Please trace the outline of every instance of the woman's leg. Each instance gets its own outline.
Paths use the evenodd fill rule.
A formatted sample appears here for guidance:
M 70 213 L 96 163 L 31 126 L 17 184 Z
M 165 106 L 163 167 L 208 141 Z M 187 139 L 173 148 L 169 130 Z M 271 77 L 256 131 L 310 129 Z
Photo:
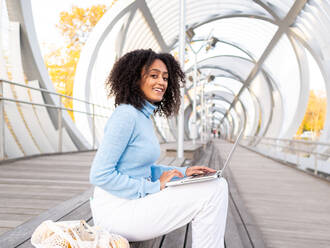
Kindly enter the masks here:
M 148 240 L 167 233 L 187 224 L 192 221 L 192 244 L 193 248 L 223 247 L 228 201 L 228 191 L 226 179 L 221 178 L 205 182 L 190 184 L 167 188 L 157 193 L 135 200 L 128 200 L 115 197 L 100 189 L 96 188 L 92 205 L 94 220 L 95 224 L 106 228 L 108 231 L 119 234 L 132 241 Z

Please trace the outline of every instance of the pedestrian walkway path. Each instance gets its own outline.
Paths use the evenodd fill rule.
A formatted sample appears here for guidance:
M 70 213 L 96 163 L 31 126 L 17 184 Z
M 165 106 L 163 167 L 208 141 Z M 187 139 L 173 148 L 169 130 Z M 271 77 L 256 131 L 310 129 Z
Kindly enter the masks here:
M 261 231 L 264 240 L 267 247 L 316 248 L 330 247 L 330 182 L 325 181 L 272 160 L 266 158 L 243 147 L 238 147 L 234 154 L 229 167 L 232 175 L 244 204 Z M 222 157 L 226 157 L 233 144 L 224 141 L 215 139 L 214 142 Z
M 0 235 L 14 228 L 32 218 L 37 216 L 63 202 L 72 198 L 77 195 L 82 193 L 90 188 L 89 179 L 89 173 L 91 164 L 95 154 L 95 151 L 88 152 L 70 153 L 55 155 L 49 155 L 22 159 L 12 162 L 0 163 Z M 165 150 L 161 145 L 162 153 L 160 159 L 165 156 Z
M 318 248 L 330 247 L 330 183 L 274 161 L 263 157 L 245 148 L 238 147 L 234 154 L 230 164 L 231 179 L 234 179 L 237 190 L 241 199 L 260 230 L 267 247 L 297 247 L 301 248 L 308 247 Z M 34 217 L 68 199 L 87 190 L 90 186 L 88 182 L 89 168 L 95 152 L 87 152 L 37 157 L 0 165 L 0 234 L 15 227 L 33 217 Z M 213 139 L 222 157 L 226 157 L 233 144 L 219 140 Z M 163 147 L 163 157 L 165 152 Z
M 19 160 L 9 163 L 0 164 L 0 234 L 5 232 L 34 217 L 64 201 L 69 199 L 76 195 L 85 191 L 91 186 L 88 181 L 89 169 L 95 152 L 82 152 L 78 153 L 74 153 L 36 157 L 32 158 Z

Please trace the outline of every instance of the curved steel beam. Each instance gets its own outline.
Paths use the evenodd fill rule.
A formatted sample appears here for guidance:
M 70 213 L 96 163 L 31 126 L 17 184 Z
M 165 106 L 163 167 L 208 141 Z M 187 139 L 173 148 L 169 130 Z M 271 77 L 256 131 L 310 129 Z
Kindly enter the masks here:
M 260 70 L 262 65 L 268 56 L 269 54 L 278 42 L 282 36 L 283 34 L 287 32 L 289 28 L 295 20 L 297 16 L 306 3 L 307 0 L 297 0 L 293 5 L 285 18 L 280 24 L 278 29 L 272 39 L 263 53 L 259 59 L 250 73 L 248 77 L 244 86 L 238 93 L 233 102 L 229 110 L 228 109 L 228 113 L 230 110 L 235 104 L 240 95 L 243 91 L 245 87 L 249 86 L 257 74 Z
M 328 60 L 325 61 L 321 59 L 315 51 L 315 47 L 311 45 L 304 39 L 302 37 L 291 30 L 291 35 L 305 47 L 310 53 L 318 65 L 325 81 L 326 94 L 327 98 L 327 106 L 330 106 L 330 68 L 330 61 Z M 326 119 L 324 125 L 324 131 L 322 135 L 320 137 L 320 141 L 322 141 L 327 142 L 330 138 L 330 111 L 326 111 Z
M 29 80 L 38 80 L 42 88 L 55 92 L 56 91 L 50 78 L 40 51 L 39 45 L 36 34 L 32 12 L 31 1 L 10 0 L 6 0 L 9 20 L 12 22 L 19 22 L 22 30 L 21 35 L 21 41 L 22 61 L 24 72 Z M 62 112 L 63 119 L 63 124 L 76 147 L 80 150 L 90 149 L 91 146 L 76 127 L 66 110 Z M 48 94 L 42 94 L 44 99 L 45 103 L 57 106 L 59 106 L 59 100 L 57 96 Z M 49 115 L 54 127 L 58 129 L 58 114 L 57 110 L 47 108 Z
M 272 82 L 272 77 L 263 69 L 261 69 L 261 72 L 265 79 L 265 81 L 268 87 L 270 95 L 269 96 L 271 107 L 273 110 L 274 108 L 274 101 L 273 97 L 278 93 L 282 98 L 282 95 L 277 85 L 275 83 L 275 87 L 273 87 Z M 241 82 L 242 82 L 244 87 L 244 82 L 245 82 L 243 78 L 235 73 L 227 69 L 222 68 L 221 65 L 211 65 L 205 64 L 207 65 L 201 65 L 200 64 L 199 69 L 207 69 L 211 68 L 216 69 L 220 69 L 226 71 L 226 72 L 231 74 L 240 79 L 237 80 Z M 262 122 L 262 128 L 257 129 L 257 132 L 262 131 L 263 135 L 268 129 L 270 125 L 271 121 L 273 117 L 272 114 L 274 113 L 270 110 L 268 118 L 264 118 L 264 122 Z M 215 56 L 202 60 L 200 63 L 207 61 L 207 60 L 216 58 L 221 57 L 239 58 L 240 59 L 251 63 L 253 62 L 245 58 L 238 56 L 230 56 L 226 55 L 224 56 Z M 265 111 L 260 104 L 260 108 L 262 111 L 262 116 L 265 116 Z M 252 94 L 250 87 L 246 87 L 249 93 Z M 189 72 L 191 69 L 190 67 L 187 71 Z M 275 93 L 276 89 L 278 91 Z

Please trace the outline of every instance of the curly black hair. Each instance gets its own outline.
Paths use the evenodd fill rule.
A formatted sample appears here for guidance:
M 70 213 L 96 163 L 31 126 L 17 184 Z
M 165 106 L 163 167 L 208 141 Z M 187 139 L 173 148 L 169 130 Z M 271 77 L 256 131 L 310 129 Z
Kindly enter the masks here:
M 139 49 L 130 52 L 121 57 L 114 65 L 105 83 L 108 95 L 108 97 L 113 96 L 115 97 L 115 106 L 123 103 L 132 105 L 138 109 L 142 109 L 145 101 L 145 97 L 140 87 L 142 69 L 148 71 L 151 65 L 156 59 L 160 59 L 166 66 L 168 71 L 168 85 L 164 95 L 162 101 L 154 103 L 158 108 L 154 111 L 161 116 L 164 115 L 167 117 L 178 113 L 180 102 L 180 81 L 184 86 L 185 82 L 185 74 L 181 69 L 179 64 L 170 53 L 157 53 L 150 49 L 147 50 L 143 49 Z

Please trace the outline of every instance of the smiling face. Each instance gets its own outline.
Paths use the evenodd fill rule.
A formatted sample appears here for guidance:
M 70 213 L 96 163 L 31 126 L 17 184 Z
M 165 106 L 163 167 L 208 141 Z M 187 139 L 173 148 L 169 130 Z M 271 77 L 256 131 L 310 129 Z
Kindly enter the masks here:
M 143 92 L 146 99 L 147 100 L 152 103 L 160 102 L 163 98 L 163 96 L 167 88 L 168 84 L 168 73 L 166 65 L 160 59 L 156 59 L 150 66 L 148 71 L 146 73 L 145 69 L 143 69 L 141 74 L 141 83 L 140 87 Z

